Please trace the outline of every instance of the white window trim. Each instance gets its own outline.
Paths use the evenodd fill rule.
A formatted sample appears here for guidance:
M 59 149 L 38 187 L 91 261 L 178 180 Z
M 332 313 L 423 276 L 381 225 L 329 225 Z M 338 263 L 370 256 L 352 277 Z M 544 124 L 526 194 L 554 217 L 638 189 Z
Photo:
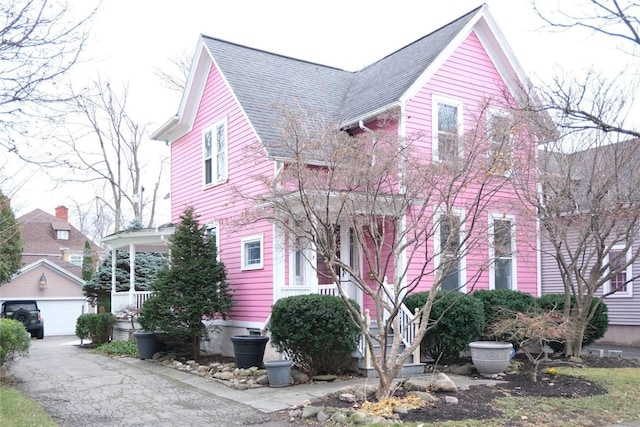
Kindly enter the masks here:
M 460 140 L 463 135 L 463 116 L 464 118 L 463 101 L 445 97 L 440 95 L 432 94 L 432 151 L 433 161 L 440 161 L 439 154 L 439 147 L 438 138 L 439 134 L 438 127 L 438 104 L 445 104 L 457 107 L 458 111 L 458 137 Z M 463 150 L 461 144 L 458 147 L 458 156 L 463 156 Z
M 206 188 L 212 187 L 226 182 L 228 178 L 229 167 L 228 156 L 229 149 L 228 128 L 227 120 L 226 117 L 217 121 L 210 126 L 202 130 L 201 138 L 202 154 L 202 178 L 203 186 Z M 225 140 L 225 169 L 223 178 L 218 179 L 217 145 L 216 136 L 216 129 L 221 126 L 224 126 Z M 211 182 L 207 184 L 206 180 L 205 147 L 204 143 L 205 139 L 205 134 L 210 131 L 212 135 L 211 169 Z
M 487 131 L 487 138 L 488 144 L 487 157 L 489 162 L 493 163 L 491 146 L 495 141 L 491 137 L 492 130 L 490 127 L 490 117 L 494 116 L 498 116 L 505 117 L 511 119 L 514 117 L 509 111 L 499 108 L 491 107 L 487 109 L 487 113 L 485 119 Z M 514 153 L 513 140 L 513 135 L 509 133 L 509 148 L 508 146 L 510 156 L 509 161 L 511 164 L 509 169 L 504 171 L 502 174 L 505 178 L 511 178 L 513 171 L 513 157 Z
M 295 242 L 295 236 L 289 240 L 289 286 L 309 287 L 309 272 L 310 266 L 309 261 L 310 251 L 308 247 L 306 247 L 300 251 L 302 258 L 301 282 L 298 282 L 295 270 L 296 256 L 298 249 Z
M 490 262 L 489 269 L 489 290 L 495 290 L 495 258 L 494 235 L 494 220 L 505 220 L 511 222 L 511 237 L 512 281 L 510 289 L 513 290 L 517 290 L 517 262 L 516 221 L 515 216 L 511 214 L 491 213 L 489 216 L 489 258 Z
M 253 270 L 262 269 L 264 264 L 264 249 L 263 234 L 258 234 L 256 235 L 248 236 L 241 239 L 241 271 L 249 270 Z M 246 253 L 245 252 L 245 247 L 247 243 L 257 242 L 256 241 L 260 243 L 260 260 L 259 264 L 247 265 Z
M 466 249 L 465 238 L 466 234 L 465 230 L 464 213 L 464 209 L 452 209 L 451 214 L 456 216 L 461 220 L 459 240 L 462 242 L 460 252 L 463 256 L 459 259 L 460 267 L 460 279 L 462 287 L 458 289 L 458 292 L 467 293 L 466 278 Z M 441 242 L 440 237 L 440 217 L 446 214 L 443 210 L 438 210 L 434 216 L 435 225 L 434 234 L 434 263 L 436 272 L 440 265 Z
M 70 232 L 69 230 L 65 230 L 59 229 L 57 230 L 56 231 L 56 239 L 59 240 L 69 240 L 70 238 Z
M 626 292 L 618 291 L 606 297 L 607 298 L 628 298 L 633 297 L 633 287 L 634 281 L 632 280 L 626 284 L 627 288 Z M 627 277 L 633 277 L 633 263 L 630 263 L 626 268 L 626 273 Z M 611 285 L 609 279 L 603 286 L 603 291 L 605 294 L 611 291 Z M 623 251 L 627 245 L 621 244 L 623 245 L 614 245 L 610 251 Z M 632 248 L 628 248 L 626 252 L 626 261 L 629 262 L 632 257 Z M 608 252 L 604 260 L 606 265 L 609 263 L 609 254 Z M 607 272 L 608 275 L 608 269 Z
M 219 263 L 220 260 L 220 251 L 221 253 L 220 245 L 221 241 L 220 240 L 220 227 L 218 222 L 214 221 L 206 224 L 205 227 L 206 230 L 215 230 L 214 234 L 216 239 L 216 249 L 217 247 L 216 259 Z

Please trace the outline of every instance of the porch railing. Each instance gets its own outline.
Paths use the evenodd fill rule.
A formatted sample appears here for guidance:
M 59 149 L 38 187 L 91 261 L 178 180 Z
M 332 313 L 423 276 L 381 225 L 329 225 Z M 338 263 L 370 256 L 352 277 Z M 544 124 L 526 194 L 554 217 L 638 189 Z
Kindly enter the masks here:
M 116 313 L 126 307 L 129 306 L 135 307 L 138 311 L 140 309 L 146 300 L 148 300 L 152 293 L 151 291 L 137 291 L 134 293 L 127 291 L 120 291 L 122 292 L 111 293 L 111 301 L 112 313 Z
M 420 309 L 416 309 L 415 313 L 412 313 L 410 309 L 403 303 L 401 303 L 397 314 L 399 327 L 400 331 L 395 331 L 400 333 L 403 343 L 406 347 L 410 347 L 415 342 L 416 332 L 418 328 L 418 321 L 417 314 Z M 394 294 L 394 289 L 393 285 L 386 284 L 382 286 L 384 297 L 389 304 L 395 305 L 393 296 Z M 418 346 L 414 352 L 413 356 L 414 362 L 420 360 L 420 347 Z M 389 314 L 385 313 L 385 319 Z

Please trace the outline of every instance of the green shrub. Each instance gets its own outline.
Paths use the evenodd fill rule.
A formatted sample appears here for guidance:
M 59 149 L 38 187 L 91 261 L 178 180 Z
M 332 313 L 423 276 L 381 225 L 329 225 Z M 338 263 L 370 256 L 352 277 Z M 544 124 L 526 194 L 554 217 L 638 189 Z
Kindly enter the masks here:
M 0 367 L 8 365 L 18 356 L 24 356 L 28 355 L 31 339 L 30 335 L 22 323 L 12 319 L 0 318 Z
M 505 312 L 519 312 L 524 313 L 528 312 L 535 306 L 536 298 L 527 293 L 515 290 L 502 289 L 498 290 L 477 290 L 471 295 L 483 302 L 486 325 L 489 325 L 501 320 Z
M 601 301 L 597 297 L 593 297 L 590 305 L 589 310 L 593 309 L 594 304 L 599 304 L 593 317 L 585 330 L 582 345 L 586 346 L 591 344 L 604 336 L 608 328 L 608 309 L 605 303 Z M 562 312 L 564 309 L 564 294 L 548 294 L 538 298 L 537 302 L 540 308 L 547 310 L 554 310 Z M 556 353 L 564 350 L 564 342 L 550 342 L 549 345 Z M 572 307 L 575 306 L 575 299 L 572 295 L 571 299 L 572 303 Z
M 449 362 L 458 358 L 461 351 L 467 348 L 469 342 L 477 340 L 482 334 L 485 327 L 485 320 L 482 302 L 479 300 L 460 293 L 447 291 L 439 291 L 436 295 L 430 314 L 429 327 L 421 342 L 421 353 L 441 362 Z M 405 305 L 412 311 L 425 305 L 430 292 L 420 292 L 408 296 L 405 300 Z
M 115 316 L 110 313 L 104 313 L 98 314 L 88 313 L 78 317 L 76 324 L 76 334 L 80 339 L 90 338 L 93 344 L 100 344 L 108 342 L 112 335 L 116 320 Z
M 135 341 L 111 341 L 111 342 L 102 344 L 98 346 L 96 350 L 105 354 L 113 356 L 124 356 L 137 357 L 137 345 Z
M 269 327 L 271 331 L 271 343 L 276 349 L 289 355 L 298 368 L 312 375 L 319 373 L 341 373 L 349 367 L 352 353 L 357 347 L 360 335 L 360 330 L 351 319 L 347 308 L 340 297 L 315 294 L 288 297 L 279 300 L 273 305 Z M 359 310 L 358 306 L 355 302 L 351 303 Z

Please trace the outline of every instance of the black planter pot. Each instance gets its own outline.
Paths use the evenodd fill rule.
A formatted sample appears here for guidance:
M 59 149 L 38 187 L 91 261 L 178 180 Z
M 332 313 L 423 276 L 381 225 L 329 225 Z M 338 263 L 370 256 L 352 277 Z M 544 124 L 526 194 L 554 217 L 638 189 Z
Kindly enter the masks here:
M 137 343 L 138 355 L 140 359 L 151 359 L 155 353 L 159 352 L 163 350 L 163 342 L 159 338 L 154 332 L 137 331 L 133 334 Z
M 235 362 L 236 367 L 245 369 L 254 366 L 260 368 L 263 366 L 263 359 L 267 342 L 269 337 L 261 335 L 238 335 L 230 337 L 234 347 Z

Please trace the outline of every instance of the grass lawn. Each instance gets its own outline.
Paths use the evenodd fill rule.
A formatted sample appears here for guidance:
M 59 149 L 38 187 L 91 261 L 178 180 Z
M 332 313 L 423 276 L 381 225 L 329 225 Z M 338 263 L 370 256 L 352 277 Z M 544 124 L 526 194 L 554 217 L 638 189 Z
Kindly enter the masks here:
M 25 396 L 16 390 L 4 384 L 0 384 L 0 423 L 5 426 L 20 427 L 25 427 L 29 426 L 38 427 L 53 427 L 57 425 L 39 404 Z

